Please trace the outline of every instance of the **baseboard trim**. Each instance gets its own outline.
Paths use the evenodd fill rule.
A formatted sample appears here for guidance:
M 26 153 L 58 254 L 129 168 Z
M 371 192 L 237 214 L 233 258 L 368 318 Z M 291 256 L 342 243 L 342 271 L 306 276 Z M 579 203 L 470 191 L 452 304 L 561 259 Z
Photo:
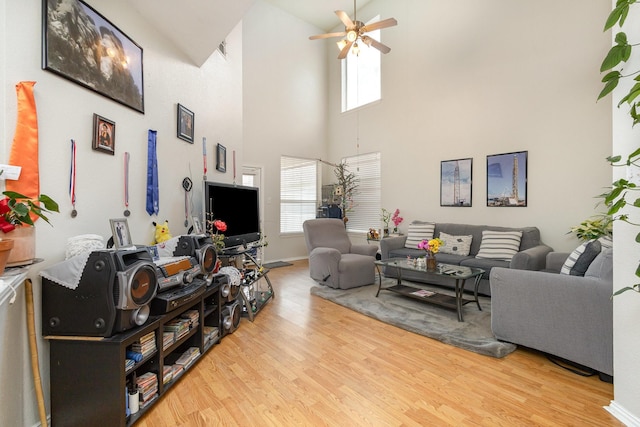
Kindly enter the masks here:
M 640 427 L 640 418 L 634 415 L 629 412 L 623 407 L 613 400 L 612 400 L 609 405 L 603 408 L 610 413 L 616 418 L 627 426 L 634 427 Z

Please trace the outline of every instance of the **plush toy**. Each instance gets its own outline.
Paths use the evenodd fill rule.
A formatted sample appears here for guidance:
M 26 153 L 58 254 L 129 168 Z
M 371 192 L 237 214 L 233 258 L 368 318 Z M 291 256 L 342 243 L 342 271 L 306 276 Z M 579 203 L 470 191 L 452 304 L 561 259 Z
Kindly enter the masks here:
M 172 238 L 172 236 L 169 230 L 168 221 L 165 221 L 162 225 L 155 222 L 151 222 L 155 226 L 154 241 L 151 243 L 154 244 L 164 242 Z

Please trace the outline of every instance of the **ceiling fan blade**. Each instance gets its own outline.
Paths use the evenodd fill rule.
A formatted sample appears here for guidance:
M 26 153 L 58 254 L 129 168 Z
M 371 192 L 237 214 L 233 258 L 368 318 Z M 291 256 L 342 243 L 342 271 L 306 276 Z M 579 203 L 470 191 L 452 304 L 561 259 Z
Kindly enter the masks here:
M 347 29 L 355 27 L 355 25 L 351 19 L 349 17 L 347 13 L 341 10 L 336 10 L 335 13 L 345 26 Z
M 353 45 L 353 42 L 347 42 L 347 43 L 341 51 L 339 55 L 338 54 L 338 59 L 343 59 L 346 57 L 350 50 L 352 45 Z
M 367 32 L 375 30 L 389 27 L 397 25 L 397 20 L 394 18 L 390 18 L 370 24 L 366 25 L 361 29 L 361 33 Z
M 362 40 L 366 45 L 371 46 L 377 49 L 382 53 L 385 54 L 390 52 L 391 50 L 392 49 L 385 45 L 370 37 L 365 35 L 366 36 L 362 36 Z
M 322 34 L 314 35 L 309 37 L 310 40 L 323 39 L 328 38 L 345 36 L 346 32 L 342 31 L 344 32 L 338 32 Z

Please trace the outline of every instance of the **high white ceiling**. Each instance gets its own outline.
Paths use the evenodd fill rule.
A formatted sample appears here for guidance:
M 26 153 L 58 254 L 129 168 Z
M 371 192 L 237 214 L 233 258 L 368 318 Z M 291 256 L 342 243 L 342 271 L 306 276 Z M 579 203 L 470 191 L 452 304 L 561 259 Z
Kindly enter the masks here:
M 238 23 L 256 0 L 189 0 L 185 1 L 165 0 L 128 0 L 135 9 L 188 56 L 197 66 L 201 66 L 211 55 L 225 38 Z M 327 32 L 341 23 L 335 14 L 334 10 L 344 10 L 353 18 L 353 0 L 264 0 Z M 357 0 L 358 10 L 371 0 Z

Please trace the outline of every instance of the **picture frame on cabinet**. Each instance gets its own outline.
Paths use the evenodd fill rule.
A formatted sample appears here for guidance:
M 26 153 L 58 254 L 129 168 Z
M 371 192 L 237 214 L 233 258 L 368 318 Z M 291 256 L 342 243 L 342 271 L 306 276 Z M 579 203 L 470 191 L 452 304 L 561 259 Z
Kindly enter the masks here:
M 70 0 L 63 2 L 51 0 L 42 0 L 42 68 L 110 99 L 144 114 L 143 49 L 109 20 L 82 0 Z
M 226 147 L 218 143 L 217 145 L 216 162 L 216 170 L 220 171 L 221 172 L 226 172 Z
M 205 233 L 204 232 L 204 231 L 201 223 L 199 217 L 195 216 L 192 216 L 192 219 L 193 233 L 197 235 Z
M 113 155 L 115 154 L 115 146 L 116 126 L 115 122 L 99 115 L 94 113 L 93 116 L 93 130 L 92 147 L 94 150 L 104 152 Z
M 507 153 L 492 155 L 487 155 L 487 207 L 527 207 L 527 191 L 528 181 L 527 177 L 528 161 L 528 152 L 525 151 Z
M 114 245 L 116 249 L 130 248 L 134 246 L 132 242 L 127 219 L 125 218 L 117 218 L 115 219 L 110 219 L 110 224 L 112 232 L 112 236 L 114 241 Z
M 473 158 L 465 158 L 463 159 L 441 161 L 441 177 L 440 200 L 440 206 L 447 207 L 472 207 L 472 170 Z
M 182 105 L 178 103 L 177 106 L 177 134 L 178 138 L 182 139 L 188 142 L 193 144 L 194 142 L 195 114 L 191 111 Z

